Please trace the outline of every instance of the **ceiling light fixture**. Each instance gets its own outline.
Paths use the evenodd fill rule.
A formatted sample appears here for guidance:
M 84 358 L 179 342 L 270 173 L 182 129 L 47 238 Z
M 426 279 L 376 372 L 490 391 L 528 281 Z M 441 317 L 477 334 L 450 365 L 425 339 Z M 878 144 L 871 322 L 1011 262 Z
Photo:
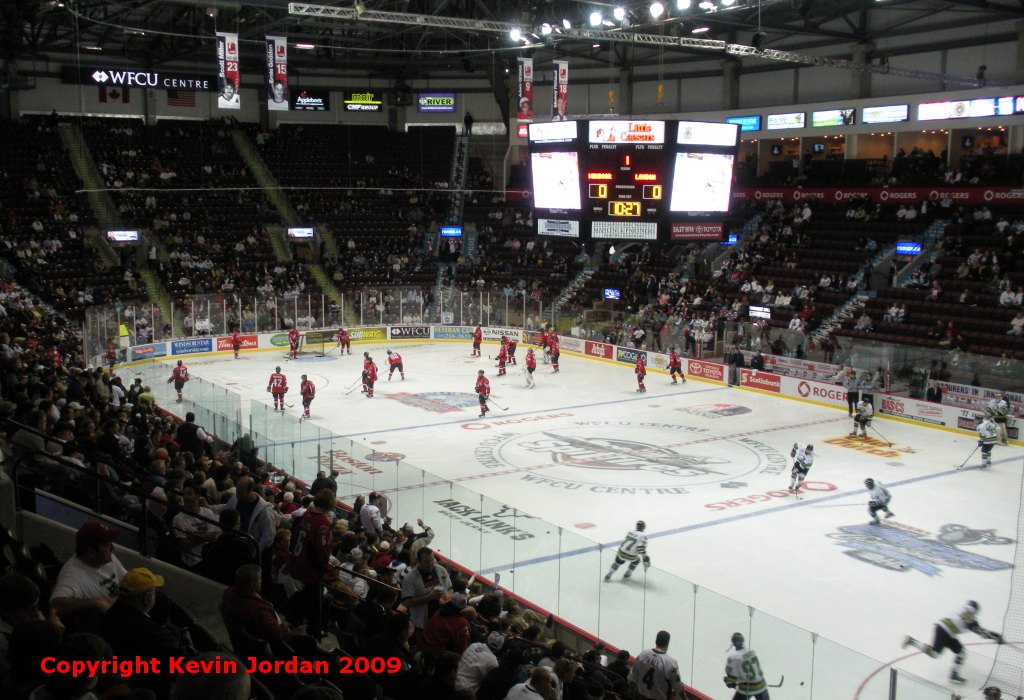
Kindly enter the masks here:
M 654 2 L 650 7 L 650 13 L 653 18 L 658 19 L 664 12 L 664 6 L 659 2 Z
M 620 7 L 616 7 L 613 12 L 615 19 L 621 22 L 625 17 L 625 12 L 624 8 Z
M 598 26 L 602 23 L 603 18 L 600 12 L 594 10 L 591 14 L 589 19 L 591 26 Z

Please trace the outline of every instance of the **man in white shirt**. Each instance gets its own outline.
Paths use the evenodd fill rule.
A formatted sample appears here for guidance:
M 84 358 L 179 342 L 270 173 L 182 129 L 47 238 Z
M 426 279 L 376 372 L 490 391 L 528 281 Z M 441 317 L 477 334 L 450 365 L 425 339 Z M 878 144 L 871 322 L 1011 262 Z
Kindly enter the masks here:
M 172 522 L 172 528 L 182 550 L 181 555 L 183 566 L 192 569 L 202 562 L 202 550 L 205 544 L 216 539 L 220 533 L 219 527 L 207 521 L 219 521 L 217 516 L 211 509 L 200 506 L 200 496 L 199 487 L 187 480 L 182 488 L 185 511 L 176 514 Z
M 515 685 L 507 693 L 504 700 L 554 700 L 555 695 L 551 676 L 548 668 L 538 667 L 532 671 L 529 681 Z
M 493 631 L 488 634 L 483 643 L 478 642 L 469 645 L 460 660 L 455 685 L 455 690 L 470 690 L 475 694 L 487 673 L 499 666 L 496 655 L 504 647 L 505 637 L 499 632 Z
M 385 520 L 381 515 L 379 507 L 381 500 L 379 495 L 375 492 L 371 493 L 367 502 L 361 507 L 359 515 L 361 524 L 364 532 L 374 532 L 380 534 L 383 530 Z
M 794 316 L 791 320 L 788 329 L 792 331 L 804 332 L 805 328 L 805 324 L 803 320 L 798 316 Z
M 62 567 L 51 595 L 50 605 L 61 616 L 73 615 L 92 610 L 103 613 L 111 607 L 116 600 L 120 580 L 128 572 L 114 555 L 114 543 L 120 534 L 120 528 L 107 528 L 102 523 L 93 521 L 83 524 L 76 534 L 76 552 Z
M 1014 319 L 1010 321 L 1011 329 L 1007 333 L 1007 335 L 1020 336 L 1024 330 L 1024 313 L 1019 312 Z
M 1011 290 L 1007 289 L 1000 294 L 999 298 L 999 302 L 1000 306 L 1007 307 L 1011 307 L 1015 305 L 1016 295 Z

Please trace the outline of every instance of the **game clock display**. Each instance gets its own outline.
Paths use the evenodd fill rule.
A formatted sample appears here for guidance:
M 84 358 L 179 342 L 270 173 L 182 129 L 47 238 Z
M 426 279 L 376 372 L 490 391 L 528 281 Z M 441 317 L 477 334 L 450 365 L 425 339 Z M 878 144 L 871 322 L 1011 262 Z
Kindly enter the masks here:
M 729 205 L 739 129 L 737 125 L 699 122 L 644 120 L 594 120 L 531 124 L 529 131 L 535 214 L 538 234 L 565 237 L 569 229 L 582 239 L 669 240 L 674 238 L 694 240 L 691 225 L 684 236 L 673 223 L 723 220 Z M 722 233 L 716 234 L 709 233 L 708 240 L 716 240 Z

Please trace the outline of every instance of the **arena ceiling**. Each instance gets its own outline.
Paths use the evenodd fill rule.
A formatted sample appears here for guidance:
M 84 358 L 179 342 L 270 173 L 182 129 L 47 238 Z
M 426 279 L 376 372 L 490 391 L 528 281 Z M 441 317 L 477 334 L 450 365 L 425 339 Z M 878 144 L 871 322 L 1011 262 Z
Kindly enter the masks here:
M 288 0 L 252 2 L 177 0 L 4 0 L 0 3 L 3 56 L 21 66 L 36 61 L 108 61 L 115 57 L 141 69 L 200 64 L 212 60 L 214 31 L 237 31 L 242 45 L 242 72 L 262 73 L 263 35 L 287 35 L 290 45 L 307 44 L 313 48 L 290 48 L 289 67 L 293 73 L 333 71 L 360 72 L 387 80 L 497 78 L 517 55 L 528 51 L 541 71 L 552 58 L 570 58 L 575 70 L 612 67 L 654 70 L 668 78 L 707 74 L 708 61 L 726 57 L 722 50 L 692 46 L 656 46 L 634 41 L 636 35 L 710 39 L 818 56 L 851 59 L 853 45 L 871 43 L 870 63 L 883 69 L 891 65 L 913 69 L 913 54 L 972 46 L 982 47 L 1018 40 L 1017 20 L 1024 20 L 1024 0 L 761 0 L 662 0 L 665 12 L 656 21 L 650 14 L 651 1 L 622 3 L 625 20 L 615 18 L 615 4 L 575 0 L 354 0 L 318 2 L 321 6 L 359 10 L 348 18 L 314 17 L 290 13 Z M 444 25 L 449 19 L 512 23 L 522 28 L 524 38 L 515 43 L 507 33 Z M 438 20 L 425 26 L 380 21 L 371 17 L 378 11 L 429 16 Z M 587 38 L 593 12 L 602 13 L 602 39 Z M 947 72 L 975 79 L 978 66 L 957 66 Z M 559 33 L 564 19 L 578 32 L 575 37 Z M 758 55 L 759 70 L 772 70 L 776 66 Z M 546 36 L 540 29 L 545 22 L 555 28 Z

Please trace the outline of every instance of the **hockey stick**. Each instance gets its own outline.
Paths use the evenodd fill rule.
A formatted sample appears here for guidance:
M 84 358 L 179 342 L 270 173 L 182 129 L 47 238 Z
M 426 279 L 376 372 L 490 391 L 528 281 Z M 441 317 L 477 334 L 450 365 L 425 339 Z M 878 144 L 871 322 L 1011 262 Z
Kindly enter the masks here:
M 816 508 L 829 507 L 840 507 L 861 506 L 865 505 L 861 503 L 847 503 L 845 504 L 824 504 L 811 506 Z
M 504 411 L 507 411 L 508 409 L 507 407 L 503 407 L 492 399 L 491 397 L 488 397 L 488 401 L 492 403 L 498 408 L 499 408 Z
M 357 384 L 353 384 L 345 393 L 346 396 L 352 393 L 355 389 Z
M 777 688 L 782 686 L 784 681 L 784 675 L 782 675 L 778 684 L 768 684 L 767 687 Z
M 872 430 L 877 433 L 882 440 L 886 442 L 888 447 L 892 447 L 893 443 L 892 443 L 885 438 L 877 429 L 872 426 L 871 427 Z
M 961 465 L 955 469 L 959 470 L 965 466 L 968 460 L 969 461 L 973 455 L 978 450 L 980 446 L 976 445 L 974 449 Z

